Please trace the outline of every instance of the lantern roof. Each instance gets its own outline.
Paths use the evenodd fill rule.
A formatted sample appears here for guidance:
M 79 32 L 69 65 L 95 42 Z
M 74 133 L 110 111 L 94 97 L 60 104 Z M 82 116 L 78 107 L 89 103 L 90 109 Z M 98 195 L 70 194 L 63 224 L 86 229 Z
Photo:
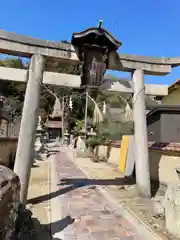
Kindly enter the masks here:
M 109 52 L 113 51 L 117 51 L 120 46 L 121 46 L 121 42 L 117 40 L 106 30 L 100 27 L 89 28 L 83 31 L 79 32 L 74 32 L 72 35 L 72 39 L 71 41 L 72 45 L 73 45 L 79 48 L 82 48 L 85 44 L 94 46 L 105 47 L 107 48 Z

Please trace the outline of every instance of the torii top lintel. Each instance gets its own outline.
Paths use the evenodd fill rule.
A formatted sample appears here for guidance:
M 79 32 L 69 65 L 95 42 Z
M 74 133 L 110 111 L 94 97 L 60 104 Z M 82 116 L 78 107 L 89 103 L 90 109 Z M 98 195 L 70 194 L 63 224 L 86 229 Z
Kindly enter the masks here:
M 80 39 L 84 41 L 87 37 L 88 42 L 91 36 L 99 36 L 99 39 L 104 39 L 105 43 L 108 47 L 108 50 L 115 50 L 108 53 L 108 64 L 107 68 L 111 70 L 126 71 L 130 72 L 136 69 L 143 69 L 145 74 L 158 75 L 165 75 L 171 72 L 171 68 L 174 67 L 180 66 L 180 57 L 158 57 L 160 58 L 145 56 L 139 56 L 128 54 L 119 54 L 115 51 L 121 46 L 121 43 L 115 39 L 110 33 L 105 30 L 101 28 L 90 28 L 78 33 L 73 33 L 72 40 L 73 45 L 68 43 L 64 43 L 38 39 L 6 31 L 0 29 L 0 53 L 23 57 L 31 57 L 35 54 L 39 54 L 44 56 L 47 58 L 72 64 L 77 65 L 82 61 L 78 55 L 78 51 L 76 51 L 78 47 L 78 40 L 80 45 Z

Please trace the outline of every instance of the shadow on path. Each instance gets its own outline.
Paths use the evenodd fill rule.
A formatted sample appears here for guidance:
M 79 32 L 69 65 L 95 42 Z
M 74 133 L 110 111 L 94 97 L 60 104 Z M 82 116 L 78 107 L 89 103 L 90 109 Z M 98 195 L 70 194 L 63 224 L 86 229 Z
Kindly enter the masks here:
M 48 152 L 47 157 L 51 157 L 49 156 L 55 155 L 61 151 L 57 150 L 52 150 L 48 149 Z
M 61 240 L 60 238 L 56 238 L 55 236 L 56 234 L 61 232 L 67 227 L 72 224 L 73 224 L 74 220 L 74 219 L 69 216 L 67 216 L 62 219 L 57 221 L 50 224 L 40 224 L 39 220 L 34 218 L 32 219 L 34 226 L 34 230 L 35 228 L 37 235 L 38 233 L 38 238 L 36 239 L 40 240 L 42 239 L 43 240 Z
M 135 183 L 133 179 L 125 177 L 125 178 L 106 179 L 97 179 L 79 178 L 71 178 L 61 179 L 60 184 L 59 182 L 58 186 L 68 185 L 67 186 L 63 188 L 51 193 L 52 194 L 48 194 L 36 197 L 28 200 L 28 204 L 38 204 L 45 201 L 55 198 L 59 196 L 67 193 L 74 190 L 82 187 L 93 186 L 97 186 L 106 185 L 104 186 L 112 185 L 116 186 L 127 185 L 131 185 Z
M 74 219 L 69 216 L 67 216 L 62 219 L 52 223 L 48 224 L 41 224 L 37 218 L 29 217 L 27 218 L 29 219 L 24 222 L 23 221 L 21 227 L 20 225 L 19 234 L 17 231 L 16 234 L 15 239 L 36 240 L 60 240 L 62 239 L 58 238 L 54 236 L 59 233 L 65 229 L 68 226 L 74 223 Z M 25 215 L 29 214 L 32 215 L 32 213 L 26 213 L 27 211 L 26 209 Z
M 74 223 L 74 219 L 72 218 L 70 217 L 72 216 L 68 216 L 64 217 L 64 218 L 60 220 L 47 225 L 43 225 L 43 227 L 50 229 L 50 232 L 51 236 L 55 235 L 55 234 L 60 232 L 62 231 L 68 226 Z M 55 239 L 54 237 L 53 239 Z

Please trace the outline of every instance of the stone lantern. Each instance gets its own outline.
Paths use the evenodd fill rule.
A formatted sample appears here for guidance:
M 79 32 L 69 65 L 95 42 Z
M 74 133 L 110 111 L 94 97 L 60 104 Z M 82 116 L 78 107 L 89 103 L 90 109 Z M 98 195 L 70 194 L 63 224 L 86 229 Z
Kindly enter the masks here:
M 112 36 L 109 32 L 104 29 L 100 26 L 96 28 L 89 28 L 81 32 L 77 32 L 72 34 L 72 40 L 71 42 L 77 52 L 79 58 L 82 63 L 81 68 L 82 66 L 81 73 L 81 86 L 84 88 L 97 88 L 103 83 L 104 77 L 105 72 L 108 67 L 108 61 L 110 52 L 116 52 L 119 47 L 120 47 L 121 43 Z
M 2 122 L 2 116 L 3 112 L 2 114 L 3 111 L 4 103 L 6 99 L 4 96 L 0 96 L 0 126 Z M 0 134 L 2 134 L 1 132 Z M 3 130 L 3 132 L 4 132 L 4 131 Z
M 39 115 L 38 120 L 38 122 L 36 130 L 36 138 L 35 147 L 35 151 L 38 152 L 42 149 L 43 149 L 44 145 L 43 147 L 42 136 L 44 132 L 44 130 L 41 125 L 41 118 Z
M 69 137 L 70 135 L 67 130 L 66 130 L 64 134 L 64 145 L 68 146 L 69 144 Z
M 0 109 L 2 109 L 4 105 L 4 101 L 7 99 L 3 96 L 0 96 Z
M 93 128 L 91 128 L 87 135 L 90 137 L 93 137 L 97 135 L 95 131 L 94 132 Z

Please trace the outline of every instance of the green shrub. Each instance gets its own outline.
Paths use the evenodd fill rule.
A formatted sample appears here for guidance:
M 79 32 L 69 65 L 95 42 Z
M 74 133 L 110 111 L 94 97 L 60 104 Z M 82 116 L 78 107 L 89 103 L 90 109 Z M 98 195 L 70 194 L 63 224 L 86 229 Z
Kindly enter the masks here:
M 100 145 L 103 144 L 104 140 L 103 142 L 103 139 L 97 136 L 91 136 L 93 137 L 89 137 L 86 142 L 87 146 L 93 149 L 95 149 L 95 147 Z

